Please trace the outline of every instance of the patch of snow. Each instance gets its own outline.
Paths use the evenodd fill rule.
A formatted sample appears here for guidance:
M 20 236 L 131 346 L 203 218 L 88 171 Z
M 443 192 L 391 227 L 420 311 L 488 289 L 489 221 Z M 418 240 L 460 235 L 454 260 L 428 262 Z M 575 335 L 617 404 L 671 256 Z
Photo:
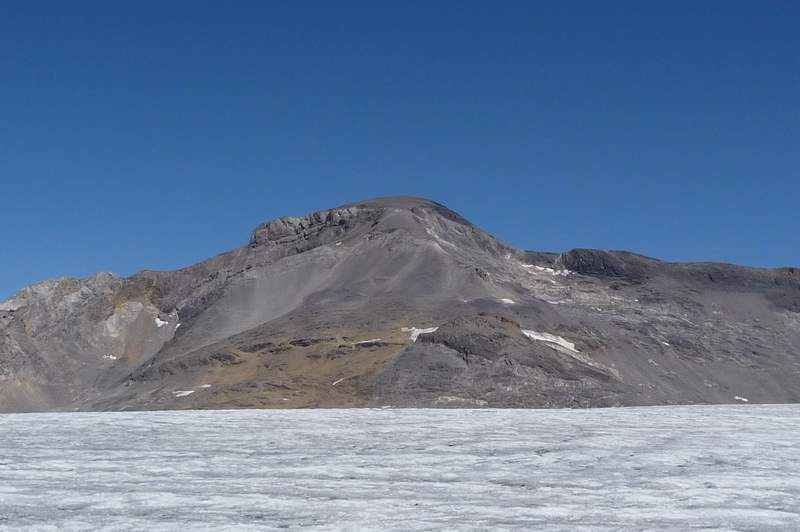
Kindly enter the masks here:
M 337 243 L 336 241 L 335 246 L 337 246 L 337 247 L 342 245 L 342 242 L 340 241 L 338 242 Z
M 363 341 L 355 342 L 354 345 L 368 344 L 371 343 L 384 341 L 383 340 L 382 338 L 375 338 L 373 339 L 365 340 Z
M 749 399 L 742 397 L 737 395 L 737 396 L 734 397 L 735 400 L 743 402 L 749 402 Z
M 330 385 L 335 386 L 344 380 L 345 380 L 345 378 L 341 378 L 335 381 Z
M 668 342 L 664 341 L 660 342 L 665 346 L 669 347 L 671 345 Z
M 172 392 L 175 397 L 185 397 L 190 395 L 194 393 L 194 390 L 185 390 L 181 391 L 176 391 Z
M 620 374 L 613 364 L 609 366 L 601 364 L 582 353 L 576 348 L 574 343 L 567 340 L 559 336 L 547 333 L 542 333 L 530 330 L 521 330 L 525 335 L 533 340 L 545 342 L 548 346 L 585 364 L 610 373 L 620 379 Z
M 515 304 L 516 302 L 514 300 L 506 298 L 500 298 L 499 301 L 504 304 Z
M 110 354 L 108 354 L 103 356 L 104 359 L 115 360 L 116 360 L 119 358 L 115 356 Z
M 180 323 L 178 323 L 175 328 L 176 331 L 182 324 Z
M 211 387 L 211 385 L 209 384 L 202 384 L 204 385 L 200 385 L 199 388 L 201 388 L 206 389 Z
M 552 275 L 559 276 L 567 276 L 573 274 L 574 272 L 567 270 L 557 270 L 552 268 L 546 267 L 530 264 L 522 264 L 523 268 L 530 269 L 534 269 L 538 271 Z
M 400 330 L 410 333 L 409 338 L 412 342 L 416 342 L 420 334 L 432 333 L 437 331 L 439 327 L 422 328 L 410 327 L 412 328 L 404 327 Z
M 523 328 L 522 333 L 533 340 L 538 341 L 542 341 L 550 344 L 554 344 L 575 353 L 580 352 L 575 348 L 575 344 L 559 336 L 547 333 L 542 333 L 530 330 L 524 330 Z
M 162 320 L 158 317 L 155 318 L 155 323 L 158 328 L 160 328 L 169 323 L 168 321 L 164 321 Z

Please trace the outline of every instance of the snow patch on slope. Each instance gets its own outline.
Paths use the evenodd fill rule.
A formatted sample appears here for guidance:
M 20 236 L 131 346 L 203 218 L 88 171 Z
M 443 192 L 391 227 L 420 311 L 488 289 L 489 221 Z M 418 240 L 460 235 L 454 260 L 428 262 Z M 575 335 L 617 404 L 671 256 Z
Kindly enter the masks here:
M 569 270 L 557 270 L 552 268 L 546 267 L 530 264 L 523 264 L 522 267 L 530 270 L 533 269 L 537 271 L 557 276 L 567 276 L 575 273 Z
M 609 373 L 617 378 L 621 378 L 620 372 L 616 368 L 602 364 L 592 359 L 588 356 L 582 353 L 576 348 L 574 343 L 569 341 L 562 337 L 557 335 L 522 329 L 523 334 L 532 340 L 545 342 L 548 346 L 581 362 L 587 365 Z
M 416 342 L 420 334 L 424 334 L 436 332 L 439 327 L 422 328 L 410 327 L 404 327 L 400 330 L 410 333 L 409 338 L 412 342 Z
M 530 330 L 524 330 L 523 328 L 522 333 L 531 339 L 536 341 L 540 341 L 556 345 L 575 353 L 579 352 L 575 347 L 574 343 L 567 340 L 560 336 L 547 333 L 542 333 Z
M 374 338 L 372 339 L 355 342 L 354 345 L 372 344 L 373 343 L 381 342 L 384 340 L 381 338 Z

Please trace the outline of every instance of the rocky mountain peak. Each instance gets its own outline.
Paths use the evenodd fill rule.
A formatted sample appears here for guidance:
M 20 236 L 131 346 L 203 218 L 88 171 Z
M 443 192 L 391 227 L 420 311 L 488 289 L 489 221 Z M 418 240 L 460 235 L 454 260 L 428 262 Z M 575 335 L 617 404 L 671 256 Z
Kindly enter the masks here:
M 422 198 L 399 196 L 361 201 L 301 216 L 282 217 L 255 228 L 249 244 L 175 272 L 141 272 L 126 279 L 103 273 L 91 278 L 48 281 L 32 286 L 0 305 L 0 410 L 335 406 L 401 405 L 599 406 L 688 402 L 800 402 L 797 380 L 800 348 L 800 276 L 797 269 L 771 270 L 716 264 L 675 264 L 625 252 L 577 249 L 559 254 L 520 250 L 504 243 L 438 203 Z
M 286 216 L 261 224 L 252 232 L 249 244 L 252 248 L 263 245 L 290 244 L 299 241 L 310 241 L 317 245 L 328 244 L 354 230 L 367 229 L 377 226 L 379 222 L 393 215 L 400 214 L 402 218 L 415 217 L 419 221 L 429 216 L 440 217 L 465 225 L 471 225 L 468 221 L 440 204 L 427 199 L 408 196 L 391 196 L 356 202 L 331 209 L 319 211 L 302 216 Z

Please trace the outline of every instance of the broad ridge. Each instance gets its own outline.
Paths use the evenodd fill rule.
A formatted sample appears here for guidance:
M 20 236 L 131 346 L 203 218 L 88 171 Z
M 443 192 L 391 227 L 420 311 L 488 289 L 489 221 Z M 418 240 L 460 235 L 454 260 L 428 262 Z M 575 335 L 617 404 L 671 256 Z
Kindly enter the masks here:
M 583 249 L 554 253 L 521 250 L 500 241 L 441 204 L 422 198 L 402 196 L 365 200 L 301 216 L 282 217 L 255 227 L 247 245 L 174 272 L 144 271 L 125 279 L 105 272 L 90 278 L 47 281 L 28 287 L 0 305 L 0 411 L 339 406 L 455 406 L 542 407 L 800 401 L 800 269 L 762 269 L 710 263 L 670 263 L 632 253 Z

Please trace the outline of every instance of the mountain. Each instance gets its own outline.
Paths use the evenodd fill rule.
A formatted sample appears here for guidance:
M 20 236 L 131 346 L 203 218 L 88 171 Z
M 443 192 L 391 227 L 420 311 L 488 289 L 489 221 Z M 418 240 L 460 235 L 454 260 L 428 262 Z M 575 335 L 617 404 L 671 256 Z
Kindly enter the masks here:
M 559 254 L 519 250 L 504 243 L 438 203 L 414 197 L 392 197 L 359 202 L 305 216 L 281 218 L 255 228 L 247 245 L 175 272 L 143 271 L 125 279 L 105 272 L 91 278 L 48 281 L 28 287 L 0 306 L 0 411 L 279 407 L 434 406 L 564 407 L 668 404 L 800 401 L 800 269 L 759 269 L 720 264 L 676 264 L 625 252 L 578 249 Z

